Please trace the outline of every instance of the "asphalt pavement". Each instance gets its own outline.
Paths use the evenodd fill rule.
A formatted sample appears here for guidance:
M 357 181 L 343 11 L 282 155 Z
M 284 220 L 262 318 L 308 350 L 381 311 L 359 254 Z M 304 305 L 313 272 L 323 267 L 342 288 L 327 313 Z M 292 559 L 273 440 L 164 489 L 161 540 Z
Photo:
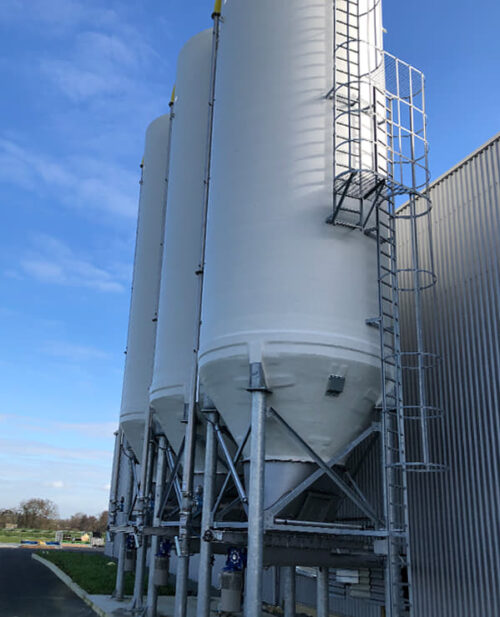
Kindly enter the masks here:
M 96 617 L 95 612 L 91 609 L 49 570 L 41 564 L 31 559 L 31 550 L 23 548 L 0 548 L 0 617 Z

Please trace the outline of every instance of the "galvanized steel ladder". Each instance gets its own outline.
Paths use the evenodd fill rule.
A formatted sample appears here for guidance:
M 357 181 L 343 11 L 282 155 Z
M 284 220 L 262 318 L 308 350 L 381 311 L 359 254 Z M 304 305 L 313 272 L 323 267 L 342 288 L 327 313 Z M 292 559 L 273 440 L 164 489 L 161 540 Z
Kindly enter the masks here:
M 385 605 L 387 617 L 413 617 L 408 508 L 407 471 L 434 471 L 442 467 L 430 462 L 427 419 L 438 416 L 438 409 L 428 404 L 426 396 L 426 370 L 433 355 L 424 351 L 421 324 L 421 292 L 435 283 L 432 268 L 424 271 L 419 262 L 417 222 L 431 210 L 426 192 L 428 184 L 425 102 L 423 94 L 423 75 L 405 63 L 379 50 L 373 50 L 377 66 L 362 67 L 362 58 L 370 43 L 362 40 L 361 25 L 366 26 L 368 14 L 373 23 L 380 19 L 380 0 L 369 0 L 361 10 L 359 0 L 333 0 L 333 87 L 327 95 L 333 102 L 333 211 L 327 222 L 361 231 L 377 243 L 378 315 L 368 316 L 367 325 L 379 328 L 381 372 L 381 458 L 385 532 L 387 536 L 385 576 Z M 412 294 L 417 333 L 416 352 L 402 352 L 400 316 L 400 295 L 406 291 Z M 398 262 L 396 230 L 403 218 L 411 227 L 413 261 L 404 269 Z M 406 430 L 408 422 L 420 427 L 421 460 L 407 461 Z M 403 400 L 403 386 L 415 378 L 418 393 L 413 401 Z M 401 215 L 396 206 L 404 195 L 411 205 Z

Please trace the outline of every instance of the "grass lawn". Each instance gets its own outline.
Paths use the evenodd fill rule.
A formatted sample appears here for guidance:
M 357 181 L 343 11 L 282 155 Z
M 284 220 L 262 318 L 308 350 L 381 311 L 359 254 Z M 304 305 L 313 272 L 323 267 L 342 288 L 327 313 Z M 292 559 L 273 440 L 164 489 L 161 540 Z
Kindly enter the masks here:
M 98 594 L 109 595 L 114 591 L 116 578 L 116 562 L 102 554 L 64 551 L 60 550 L 36 551 L 40 556 L 53 563 L 72 578 L 72 580 L 89 594 Z M 124 578 L 125 582 L 124 591 L 126 595 L 133 595 L 134 575 L 127 571 Z M 174 595 L 176 589 L 171 585 L 158 588 L 159 595 Z M 145 577 L 145 593 L 147 589 L 147 577 Z
M 55 531 L 51 530 L 27 529 L 20 529 L 8 530 L 2 529 L 0 532 L 0 543 L 19 543 L 23 540 L 30 540 L 55 541 Z

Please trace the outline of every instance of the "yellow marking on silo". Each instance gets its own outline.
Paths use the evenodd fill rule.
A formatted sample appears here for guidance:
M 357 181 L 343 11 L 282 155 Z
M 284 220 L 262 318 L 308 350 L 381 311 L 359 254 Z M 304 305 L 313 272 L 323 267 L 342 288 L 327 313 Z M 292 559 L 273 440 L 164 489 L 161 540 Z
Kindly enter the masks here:
M 220 15 L 222 10 L 222 0 L 215 0 L 215 3 L 213 12 L 212 16 Z

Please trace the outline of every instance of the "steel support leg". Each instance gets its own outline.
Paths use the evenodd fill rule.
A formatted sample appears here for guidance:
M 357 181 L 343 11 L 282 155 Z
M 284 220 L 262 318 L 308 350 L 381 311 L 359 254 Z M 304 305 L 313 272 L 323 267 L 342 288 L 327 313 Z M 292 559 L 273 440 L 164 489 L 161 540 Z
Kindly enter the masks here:
M 217 464 L 217 443 L 215 431 L 215 422 L 217 422 L 217 411 L 205 411 L 205 416 L 207 420 L 206 433 L 205 470 L 204 475 L 203 498 L 203 504 L 201 526 L 201 536 L 199 570 L 198 579 L 198 590 L 197 617 L 209 617 L 210 613 L 212 567 L 211 563 L 212 559 L 212 546 L 210 542 L 204 541 L 203 534 L 212 526 L 212 512 L 215 496 L 215 480 Z
M 166 470 L 166 440 L 165 436 L 160 436 L 158 442 L 158 447 L 156 469 L 156 478 L 153 526 L 156 527 L 160 525 L 161 521 L 161 512 Z M 148 617 L 156 617 L 157 611 L 157 601 L 158 595 L 156 586 L 154 582 L 155 572 L 156 555 L 158 551 L 159 539 L 158 535 L 152 535 L 151 542 L 149 564 L 148 594 L 147 597 L 147 613 Z
M 118 533 L 119 541 L 117 570 L 115 590 L 112 595 L 119 601 L 123 600 L 124 594 L 124 571 L 126 547 L 126 533 Z M 128 460 L 128 464 L 125 499 L 123 505 L 123 511 L 120 517 L 120 524 L 125 526 L 128 522 L 128 515 L 132 504 L 134 484 L 133 463 L 132 454 L 127 454 Z M 128 445 L 124 443 L 123 447 L 128 449 Z
M 197 421 L 194 401 L 189 406 L 187 414 L 188 419 L 186 427 L 186 433 L 183 466 L 182 501 L 179 522 L 179 533 L 177 545 L 180 550 L 177 556 L 176 587 L 175 596 L 174 617 L 187 617 L 187 601 L 188 579 L 191 544 L 191 519 L 193 503 L 193 479 L 195 459 L 196 425 Z
M 320 567 L 317 571 L 317 617 L 329 617 L 329 597 L 328 568 Z
M 264 510 L 264 480 L 265 458 L 265 435 L 266 405 L 267 395 L 262 367 L 260 363 L 251 365 L 250 389 L 252 396 L 251 419 L 251 451 L 248 516 L 248 554 L 245 595 L 245 617 L 261 617 L 262 609 L 263 538 L 264 530 L 263 514 Z
M 136 504 L 136 522 L 140 534 L 145 524 L 147 501 L 151 486 L 151 481 L 153 462 L 153 450 L 150 446 L 151 428 L 151 422 L 152 418 L 151 411 L 149 411 L 146 423 L 145 430 L 142 454 L 140 495 Z M 134 593 L 131 606 L 133 612 L 142 612 L 143 608 L 143 593 L 144 577 L 148 544 L 148 537 L 144 535 L 140 539 L 140 545 L 137 550 L 136 567 L 134 585 Z
M 295 566 L 287 566 L 282 568 L 283 580 L 284 606 L 284 617 L 295 617 L 296 611 L 296 589 Z

